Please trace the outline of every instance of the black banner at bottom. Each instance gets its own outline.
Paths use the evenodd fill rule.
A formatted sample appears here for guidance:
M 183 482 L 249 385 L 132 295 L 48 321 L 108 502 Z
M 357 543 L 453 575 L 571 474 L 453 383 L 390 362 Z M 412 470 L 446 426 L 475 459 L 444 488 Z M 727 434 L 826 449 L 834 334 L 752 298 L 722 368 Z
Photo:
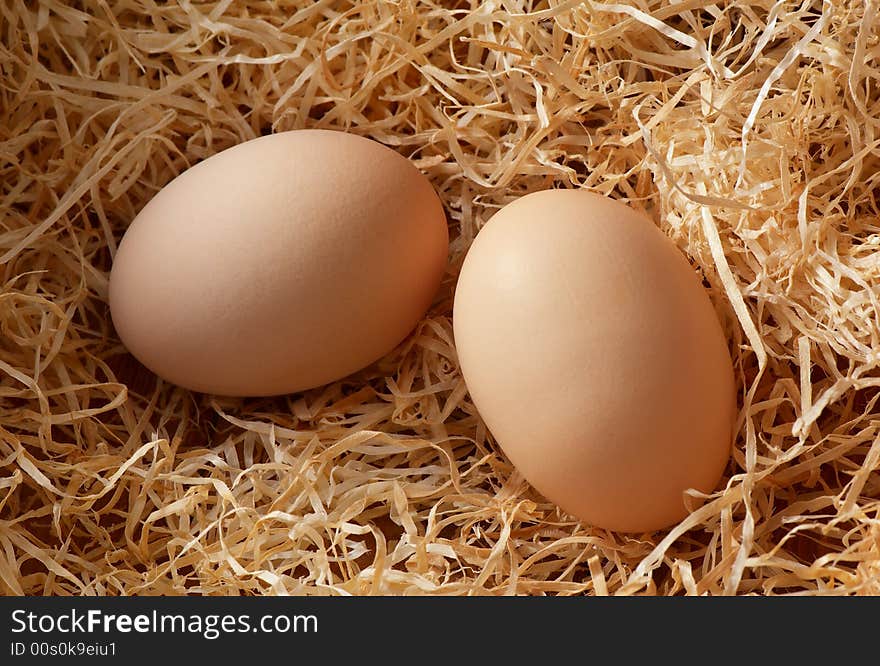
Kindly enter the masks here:
M 427 656 L 459 662 L 508 657 L 520 664 L 528 653 L 551 655 L 580 652 L 586 659 L 598 646 L 658 657 L 672 657 L 692 641 L 708 639 L 719 649 L 744 621 L 752 627 L 764 622 L 778 637 L 795 628 L 803 632 L 805 618 L 814 617 L 819 605 L 826 617 L 846 618 L 848 634 L 873 635 L 879 599 L 736 598 L 724 599 L 475 597 L 467 598 L 431 597 L 129 597 L 0 597 L 0 664 L 63 662 L 84 657 L 91 663 L 137 662 L 154 659 L 176 664 L 188 659 L 211 659 L 224 663 L 284 656 L 300 662 L 303 656 L 325 656 L 333 664 L 352 657 L 372 662 L 388 658 L 418 661 Z

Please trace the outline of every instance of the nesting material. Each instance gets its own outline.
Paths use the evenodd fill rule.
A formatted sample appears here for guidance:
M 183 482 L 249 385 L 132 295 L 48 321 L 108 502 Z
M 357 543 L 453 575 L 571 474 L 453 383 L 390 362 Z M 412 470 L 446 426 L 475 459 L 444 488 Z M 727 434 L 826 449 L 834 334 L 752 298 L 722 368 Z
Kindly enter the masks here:
M 874 0 L 725 3 L 706 0 L 415 2 L 179 2 L 0 2 L 0 594 L 863 594 L 880 592 L 880 201 L 880 8 Z M 523 194 L 550 187 L 584 187 L 642 207 L 700 269 L 730 339 L 740 395 L 739 432 L 722 485 L 676 527 L 661 533 L 623 536 L 578 524 L 528 488 L 482 427 L 459 374 L 449 320 L 456 275 L 474 234 L 498 208 Z M 215 399 L 161 383 L 126 354 L 110 326 L 106 280 L 117 241 L 138 210 L 174 175 L 220 150 L 268 132 L 307 127 L 341 129 L 373 138 L 407 155 L 430 178 L 445 204 L 452 236 L 450 267 L 429 315 L 398 349 L 363 372 L 324 388 L 273 399 Z

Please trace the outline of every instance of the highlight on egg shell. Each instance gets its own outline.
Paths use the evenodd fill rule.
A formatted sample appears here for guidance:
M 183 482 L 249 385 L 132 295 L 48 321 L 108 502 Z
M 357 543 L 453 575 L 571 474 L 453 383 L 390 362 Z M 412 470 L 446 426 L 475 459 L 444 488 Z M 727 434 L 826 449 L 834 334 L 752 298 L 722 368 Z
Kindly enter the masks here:
M 376 361 L 401 342 L 428 310 L 446 268 L 448 237 L 444 208 L 429 182 L 407 158 L 374 141 L 348 133 L 322 130 L 296 130 L 260 137 L 222 151 L 182 173 L 151 199 L 128 228 L 115 255 L 110 278 L 110 309 L 115 328 L 128 350 L 152 371 L 172 383 L 197 391 L 236 396 L 266 396 L 300 391 L 338 380 Z
M 681 253 L 648 218 L 620 202 L 581 190 L 549 190 L 526 195 L 498 211 L 478 234 L 464 261 L 455 294 L 453 324 L 460 366 L 475 406 L 509 460 L 539 492 L 570 514 L 594 526 L 625 532 L 644 532 L 668 527 L 688 515 L 684 491 L 712 492 L 721 477 L 729 457 L 736 407 L 734 374 L 725 336 L 700 278 Z

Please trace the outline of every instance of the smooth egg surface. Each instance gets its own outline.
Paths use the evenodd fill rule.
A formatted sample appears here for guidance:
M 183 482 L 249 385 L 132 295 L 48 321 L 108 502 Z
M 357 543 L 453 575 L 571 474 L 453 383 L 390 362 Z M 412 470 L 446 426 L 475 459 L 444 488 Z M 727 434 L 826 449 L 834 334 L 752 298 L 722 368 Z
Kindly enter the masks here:
M 569 513 L 590 525 L 625 532 L 643 532 L 671 526 L 687 514 L 684 491 L 691 487 L 705 493 L 714 490 L 728 461 L 736 401 L 733 369 L 724 334 L 701 280 L 682 254 L 648 218 L 621 203 L 586 191 L 550 190 L 527 195 L 497 212 L 479 233 L 464 261 L 454 299 L 454 334 L 463 376 L 480 415 L 509 459 L 538 491 Z
M 444 210 L 429 181 L 406 158 L 372 140 L 338 131 L 298 130 L 263 136 L 220 152 L 182 173 L 151 199 L 128 228 L 115 256 L 110 279 L 110 308 L 115 327 L 127 349 L 147 367 L 166 380 L 189 389 L 223 395 L 264 396 L 304 390 L 337 380 L 381 358 L 405 338 L 429 308 L 446 267 L 448 240 Z

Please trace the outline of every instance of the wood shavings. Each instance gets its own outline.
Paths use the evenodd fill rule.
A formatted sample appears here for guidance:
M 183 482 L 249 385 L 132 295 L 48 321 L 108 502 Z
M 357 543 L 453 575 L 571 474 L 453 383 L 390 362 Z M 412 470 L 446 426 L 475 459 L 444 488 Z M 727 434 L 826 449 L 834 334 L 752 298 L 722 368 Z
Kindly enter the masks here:
M 0 594 L 445 594 L 621 595 L 626 594 L 880 594 L 880 263 L 876 260 L 880 234 L 880 6 L 875 2 L 564 1 L 241 2 L 46 1 L 0 4 Z M 580 525 L 533 492 L 494 444 L 471 403 L 458 370 L 450 319 L 455 277 L 472 238 L 495 210 L 526 193 L 550 187 L 584 187 L 643 207 L 701 271 L 731 342 L 740 391 L 739 431 L 725 479 L 681 524 L 663 533 L 623 536 Z M 341 129 L 374 138 L 405 154 L 429 176 L 445 205 L 451 229 L 450 272 L 427 317 L 403 344 L 374 366 L 325 388 L 271 399 L 231 399 L 191 394 L 160 382 L 125 353 L 108 322 L 107 275 L 117 241 L 138 210 L 173 176 L 224 148 L 266 133 L 306 127 Z

